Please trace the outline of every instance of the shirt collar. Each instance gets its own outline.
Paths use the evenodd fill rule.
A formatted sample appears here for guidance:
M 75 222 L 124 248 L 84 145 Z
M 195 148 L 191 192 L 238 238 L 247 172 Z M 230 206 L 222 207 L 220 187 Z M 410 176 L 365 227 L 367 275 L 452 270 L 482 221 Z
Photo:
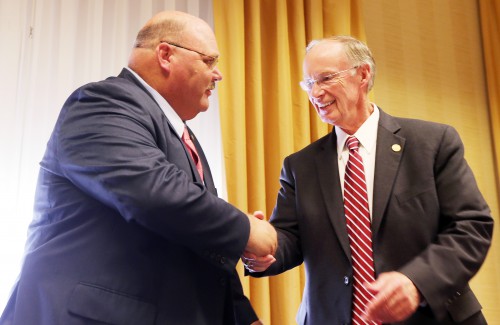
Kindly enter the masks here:
M 126 67 L 140 82 L 148 91 L 152 96 L 160 107 L 166 116 L 168 120 L 174 129 L 177 135 L 181 138 L 185 128 L 185 124 L 175 111 L 165 99 L 164 97 L 160 95 L 157 91 L 148 84 L 134 71 L 130 68 Z
M 355 133 L 354 136 L 360 141 L 360 146 L 364 147 L 366 151 L 370 154 L 374 150 L 376 143 L 378 127 L 378 123 L 380 115 L 378 107 L 373 103 L 374 110 L 368 118 Z M 337 137 L 337 152 L 339 159 L 345 147 L 345 143 L 349 135 L 340 128 L 335 125 L 335 130 Z

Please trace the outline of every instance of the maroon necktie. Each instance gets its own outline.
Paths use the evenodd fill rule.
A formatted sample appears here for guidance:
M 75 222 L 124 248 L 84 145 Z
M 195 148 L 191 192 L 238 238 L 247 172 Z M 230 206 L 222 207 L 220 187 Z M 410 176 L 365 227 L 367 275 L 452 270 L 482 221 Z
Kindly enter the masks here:
M 196 168 L 200 176 L 202 181 L 203 181 L 204 177 L 203 176 L 203 168 L 198 154 L 194 144 L 190 136 L 187 126 L 185 126 L 184 131 L 182 137 L 184 143 L 190 153 L 191 156 L 196 166 Z
M 359 146 L 359 140 L 353 136 L 349 136 L 346 142 L 349 152 L 349 159 L 346 167 L 344 185 L 344 207 L 351 252 L 351 257 L 353 265 L 353 291 L 352 324 L 378 324 L 376 323 L 368 323 L 362 319 L 366 306 L 373 296 L 362 284 L 374 281 L 374 270 L 372 246 L 371 222 L 370 218 L 367 189 L 362 158 L 358 152 Z

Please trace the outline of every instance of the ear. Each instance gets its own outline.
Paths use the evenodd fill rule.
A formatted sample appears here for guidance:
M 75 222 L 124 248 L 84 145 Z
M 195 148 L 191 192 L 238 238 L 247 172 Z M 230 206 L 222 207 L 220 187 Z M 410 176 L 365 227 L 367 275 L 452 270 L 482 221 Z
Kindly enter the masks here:
M 173 52 L 172 54 L 173 47 L 167 43 L 163 42 L 157 46 L 156 51 L 157 59 L 159 64 L 163 70 L 168 72 L 171 68 L 170 66 Z
M 363 64 L 360 68 L 361 83 L 368 85 L 368 84 L 372 77 L 371 70 L 371 68 L 369 64 Z

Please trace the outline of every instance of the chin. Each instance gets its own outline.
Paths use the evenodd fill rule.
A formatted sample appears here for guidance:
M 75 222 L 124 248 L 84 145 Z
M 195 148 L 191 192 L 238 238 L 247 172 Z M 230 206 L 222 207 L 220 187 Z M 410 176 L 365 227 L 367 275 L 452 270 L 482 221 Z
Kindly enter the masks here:
M 207 103 L 205 103 L 201 105 L 200 106 L 199 112 L 204 112 L 208 110 L 209 106 L 209 104 Z
M 209 108 L 210 104 L 209 98 L 207 97 L 203 97 L 200 102 L 199 105 L 199 110 L 204 112 L 205 111 Z

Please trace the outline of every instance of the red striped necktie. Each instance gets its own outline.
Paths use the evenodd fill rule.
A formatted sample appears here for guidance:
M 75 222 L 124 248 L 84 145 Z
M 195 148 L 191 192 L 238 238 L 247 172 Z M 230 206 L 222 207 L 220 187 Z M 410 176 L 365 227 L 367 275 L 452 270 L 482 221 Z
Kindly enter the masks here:
M 204 177 L 203 176 L 203 168 L 198 154 L 194 144 L 190 136 L 187 126 L 186 126 L 183 133 L 182 137 L 183 141 L 189 152 L 196 166 L 196 168 L 200 176 L 202 181 L 203 181 Z
M 346 167 L 344 185 L 344 208 L 348 233 L 350 242 L 351 256 L 353 267 L 353 291 L 352 324 L 377 324 L 376 322 L 368 323 L 363 320 L 362 316 L 365 312 L 366 306 L 373 296 L 365 287 L 364 283 L 369 283 L 374 281 L 374 270 L 372 246 L 372 241 L 371 224 L 368 200 L 368 195 L 362 158 L 358 152 L 359 146 L 359 140 L 353 136 L 349 136 L 346 142 L 349 152 L 349 158 Z

